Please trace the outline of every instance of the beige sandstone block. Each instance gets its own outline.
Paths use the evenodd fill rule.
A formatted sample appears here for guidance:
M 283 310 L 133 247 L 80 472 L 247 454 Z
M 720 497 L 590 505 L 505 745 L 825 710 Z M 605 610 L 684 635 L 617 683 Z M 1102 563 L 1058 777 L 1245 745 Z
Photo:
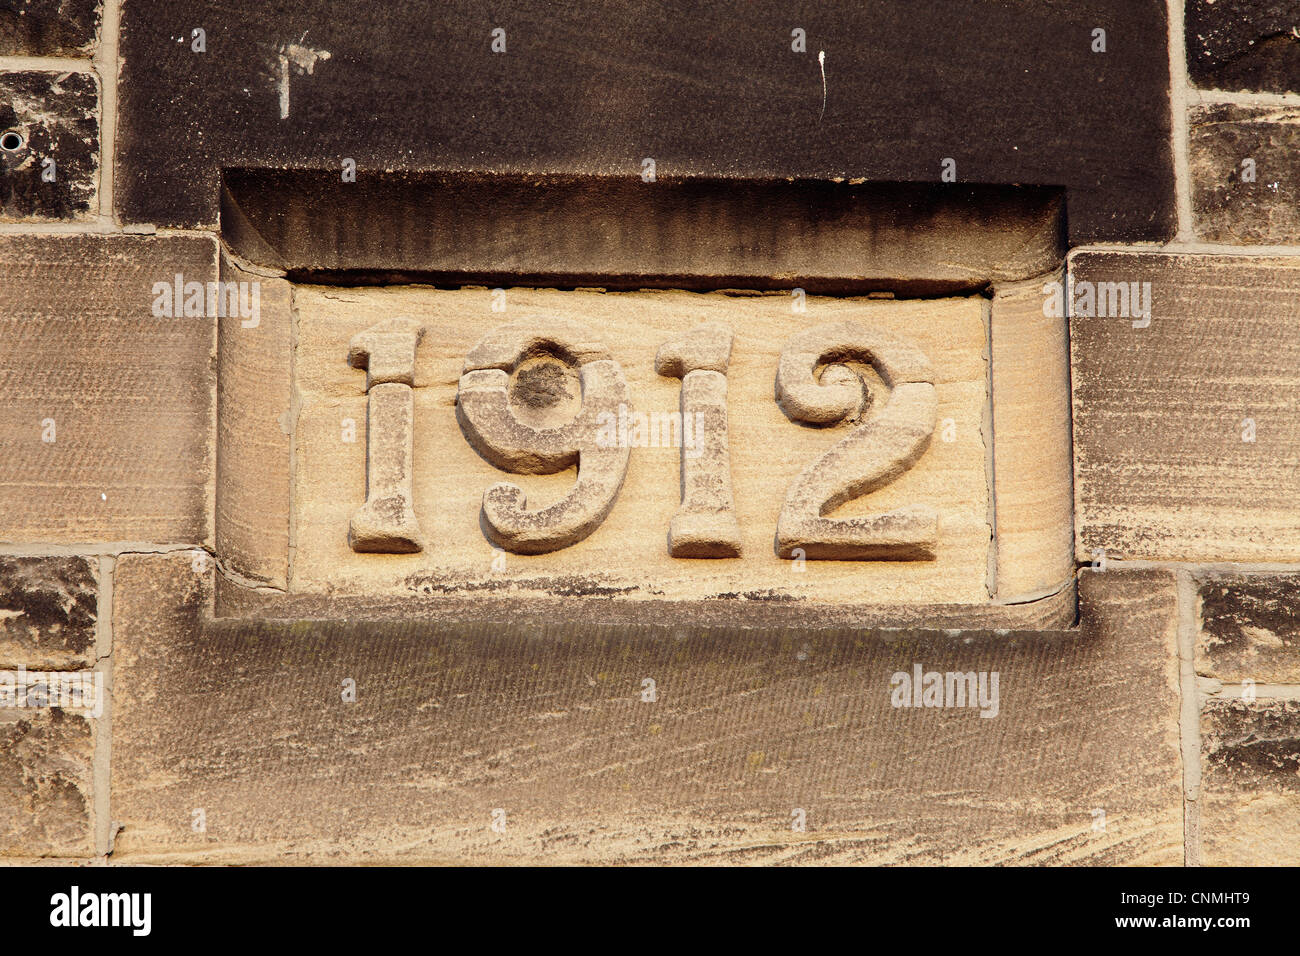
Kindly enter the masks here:
M 1207 865 L 1300 865 L 1300 702 L 1276 700 L 1250 703 L 1240 700 L 1209 700 L 1204 707 L 1201 718 L 1203 775 L 1200 800 L 1200 830 L 1202 862 Z
M 811 607 L 988 603 L 991 504 L 987 438 L 987 305 L 980 298 L 913 301 L 808 298 L 808 314 L 792 314 L 788 294 L 737 296 L 675 292 L 610 293 L 507 289 L 507 313 L 492 312 L 490 290 L 352 289 L 298 286 L 293 295 L 297 323 L 294 522 L 293 592 L 411 596 L 434 590 L 530 599 L 569 593 L 620 603 L 706 600 L 740 593 L 747 602 L 804 602 Z M 773 542 L 784 501 L 798 474 L 856 429 L 857 419 L 822 428 L 791 420 L 773 397 L 782 350 L 797 332 L 847 322 L 908 341 L 933 364 L 934 415 L 955 425 L 950 442 L 935 434 L 911 467 L 898 467 L 863 497 L 845 502 L 831 517 L 865 517 L 920 506 L 933 510 L 937 529 L 934 556 L 900 560 L 818 560 L 811 548 L 799 563 L 778 556 Z M 669 553 L 668 531 L 681 504 L 682 447 L 673 446 L 669 416 L 680 411 L 683 381 L 656 372 L 657 350 L 703 322 L 724 323 L 735 335 L 726 377 L 730 468 L 742 558 L 678 559 Z M 426 330 L 417 350 L 414 380 L 413 496 L 425 549 L 415 554 L 358 554 L 347 545 L 348 518 L 366 497 L 366 376 L 346 363 L 352 337 L 394 317 L 418 318 Z M 832 361 L 823 385 L 848 390 L 870 405 L 866 425 L 890 395 L 886 383 L 861 356 L 847 356 L 860 379 Z M 519 496 L 492 486 L 520 488 L 526 513 L 548 509 L 582 536 L 555 548 L 551 530 L 521 516 Z M 632 420 L 627 447 L 601 448 L 596 432 L 602 420 L 615 429 Z M 548 358 L 527 335 L 562 339 L 573 367 Z M 653 414 L 660 426 L 637 448 L 635 412 Z M 523 339 L 504 337 L 509 323 L 518 323 Z M 498 517 L 508 525 L 518 531 L 491 530 Z M 580 323 L 586 331 L 571 331 L 559 321 Z M 827 338 L 826 352 L 846 345 Z M 626 380 L 626 401 L 613 382 Z M 513 378 L 504 370 L 521 358 Z M 586 416 L 575 431 L 573 415 Z
M 1188 109 L 1188 157 L 1197 237 L 1207 242 L 1241 245 L 1256 244 L 1295 245 L 1300 239 L 1300 195 L 1297 185 L 1297 173 L 1300 169 L 1300 109 L 1276 104 L 1260 105 L 1215 104 Z
M 0 235 L 0 544 L 104 542 L 197 543 L 209 540 L 216 320 L 199 316 L 155 317 L 155 283 L 173 284 L 178 273 L 184 282 L 207 283 L 216 279 L 216 239 L 195 237 Z
M 1074 574 L 1071 415 L 1069 392 L 1069 350 L 1066 318 L 1044 315 L 1044 285 L 1064 280 L 1063 272 L 1024 282 L 997 285 L 991 308 L 992 390 L 996 511 L 996 579 L 998 600 L 1020 600 L 1058 591 Z
M 1183 852 L 1175 584 L 1169 571 L 1083 573 L 1079 629 L 1047 632 L 880 632 L 859 628 L 766 628 L 590 624 L 564 613 L 531 625 L 412 616 L 402 621 L 209 620 L 211 574 L 197 574 L 184 555 L 125 555 L 115 574 L 114 817 L 123 823 L 113 858 L 121 862 L 758 863 L 1180 864 Z M 999 676 L 997 706 L 895 707 L 895 677 L 926 672 Z M 205 810 L 206 832 L 191 827 L 195 809 Z
M 1078 296 L 1088 290 L 1107 302 L 1106 315 L 1072 313 L 1070 339 L 1074 430 L 1076 547 L 1079 560 L 1091 560 L 1099 549 L 1111 557 L 1198 562 L 1295 562 L 1300 554 L 1300 472 L 1294 454 L 1300 446 L 1300 329 L 1295 308 L 1300 299 L 1300 259 L 1085 251 L 1071 256 L 1070 271 Z M 1148 319 L 1131 314 L 1133 284 L 1151 309 Z M 1122 314 L 1123 292 L 1128 292 L 1130 314 Z
M 84 716 L 53 709 L 22 709 L 0 706 L 0 857 L 85 857 L 94 854 L 94 823 L 92 765 L 94 750 L 91 721 Z
M 0 668 L 11 670 L 19 666 L 40 670 L 57 670 L 87 668 L 94 666 L 97 617 L 97 570 L 93 559 L 78 557 L 22 557 L 0 556 Z
M 682 503 L 670 522 L 669 553 L 674 557 L 740 557 L 742 545 L 731 478 L 729 417 L 727 378 L 733 339 L 730 327 L 717 323 L 703 323 L 660 347 L 655 361 L 658 374 L 682 379 L 680 407 L 683 421 L 693 421 L 692 416 L 700 418 L 695 447 L 681 459 Z
M 1197 674 L 1233 683 L 1249 680 L 1259 684 L 1300 684 L 1300 576 L 1292 574 L 1221 572 L 1208 573 L 1199 581 L 1197 609 L 1198 613 Z
M 260 321 L 233 316 L 218 320 L 216 528 L 217 553 L 226 566 L 243 578 L 283 588 L 288 578 L 289 514 L 292 418 L 292 354 L 291 287 L 286 280 L 247 273 L 225 255 L 221 259 L 222 282 L 260 283 Z
M 366 499 L 349 520 L 348 543 L 355 552 L 412 553 L 423 549 L 423 540 L 412 508 L 412 492 L 414 411 L 412 389 L 408 384 L 388 382 L 370 388 L 367 393 L 367 476 Z

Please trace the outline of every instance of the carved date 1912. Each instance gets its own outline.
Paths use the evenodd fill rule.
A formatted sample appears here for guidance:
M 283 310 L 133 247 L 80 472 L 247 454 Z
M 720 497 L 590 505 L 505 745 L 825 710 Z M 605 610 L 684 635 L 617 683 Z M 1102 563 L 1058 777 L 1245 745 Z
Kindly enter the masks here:
M 500 324 L 468 353 L 457 393 L 456 412 L 464 437 L 483 458 L 506 473 L 549 475 L 576 466 L 577 478 L 564 498 L 530 511 L 523 488 L 508 482 L 495 483 L 483 493 L 481 526 L 492 544 L 516 554 L 541 554 L 572 546 L 594 532 L 613 508 L 629 466 L 630 448 L 612 425 L 629 407 L 628 388 L 620 365 L 588 326 L 564 318 L 528 319 Z M 878 560 L 933 560 L 937 549 L 938 521 L 935 509 L 917 504 L 881 514 L 843 518 L 830 517 L 839 506 L 888 485 L 918 462 L 929 446 L 938 413 L 934 373 L 927 357 L 911 343 L 853 321 L 820 325 L 792 336 L 781 352 L 775 380 L 775 399 L 790 421 L 815 428 L 851 422 L 852 430 L 802 471 L 788 490 L 776 526 L 776 552 L 783 558 Z M 659 375 L 681 379 L 680 401 L 683 432 L 694 422 L 695 441 L 681 456 L 681 503 L 668 528 L 668 553 L 678 558 L 733 558 L 741 555 L 741 535 L 734 507 L 728 434 L 727 375 L 733 342 L 731 330 L 722 323 L 704 323 L 662 344 L 654 364 Z M 423 328 L 413 319 L 395 317 L 354 337 L 347 361 L 367 371 L 368 429 L 366 500 L 350 519 L 349 544 L 358 552 L 411 553 L 424 547 L 412 501 L 415 359 Z M 525 418 L 510 401 L 511 378 L 541 360 L 560 363 L 577 374 L 581 397 L 572 413 L 540 420 Z M 869 366 L 889 389 L 879 410 L 864 376 Z

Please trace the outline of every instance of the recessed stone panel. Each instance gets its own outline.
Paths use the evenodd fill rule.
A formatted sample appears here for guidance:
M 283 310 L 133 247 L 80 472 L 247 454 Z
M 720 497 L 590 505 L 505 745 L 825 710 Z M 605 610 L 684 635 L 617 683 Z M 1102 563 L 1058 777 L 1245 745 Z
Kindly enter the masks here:
M 293 296 L 297 323 L 293 591 L 555 595 L 612 601 L 703 600 L 739 596 L 750 602 L 833 604 L 988 603 L 992 509 L 988 409 L 988 302 L 980 297 L 914 302 L 759 295 L 531 290 L 340 289 L 299 286 Z M 497 436 L 475 431 L 471 366 L 510 335 L 560 341 L 571 323 L 582 348 L 610 356 L 612 387 L 602 395 L 590 374 L 543 344 L 510 375 L 500 371 L 510 415 L 527 428 L 558 429 L 586 416 L 587 424 L 569 440 L 582 448 L 575 466 L 535 467 L 549 438 L 499 436 L 519 447 L 492 448 Z M 411 504 L 421 541 L 415 554 L 406 545 L 358 549 L 348 535 L 367 496 L 367 446 L 372 487 L 379 481 L 379 442 L 412 442 Z M 414 384 L 373 384 L 348 362 L 349 344 L 398 315 L 424 331 L 413 353 Z M 692 560 L 679 556 L 690 486 L 729 480 L 729 501 L 708 504 L 709 521 L 732 522 L 739 557 L 719 545 Z M 801 421 L 778 383 L 778 368 L 807 341 L 803 374 L 814 391 L 851 393 L 867 405 L 822 425 Z M 525 493 L 524 514 L 568 507 L 605 512 L 577 537 L 561 515 L 539 532 L 494 529 L 489 487 L 512 482 Z M 871 489 L 821 513 L 830 488 L 807 487 L 808 501 L 796 501 L 801 473 L 845 468 L 824 457 L 843 444 Z M 703 322 L 730 339 L 729 354 L 714 368 L 660 375 L 655 363 L 666 343 L 704 349 Z M 913 448 L 879 464 L 877 455 L 894 455 L 887 432 L 909 389 L 927 402 Z M 877 534 L 866 528 L 861 545 L 836 536 L 856 533 L 833 523 L 798 531 L 806 520 L 881 518 Z M 844 354 L 859 379 L 832 354 L 858 341 L 881 354 L 883 375 L 861 354 Z M 722 392 L 717 406 L 693 398 L 696 376 L 708 374 Z M 410 403 L 410 422 L 377 419 L 389 398 Z M 931 366 L 920 373 L 903 365 L 915 354 Z M 911 523 L 913 512 L 931 515 L 929 531 Z M 779 528 L 794 536 L 782 556 Z

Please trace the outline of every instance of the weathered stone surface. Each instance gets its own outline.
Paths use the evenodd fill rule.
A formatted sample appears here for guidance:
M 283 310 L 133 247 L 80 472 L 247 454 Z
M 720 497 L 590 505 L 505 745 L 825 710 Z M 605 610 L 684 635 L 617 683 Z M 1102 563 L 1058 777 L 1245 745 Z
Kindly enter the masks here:
M 833 510 L 912 468 L 928 450 L 937 422 L 936 376 L 927 356 L 911 342 L 851 320 L 824 323 L 796 333 L 782 347 L 776 376 L 775 399 L 791 422 L 823 426 L 850 422 L 856 426 L 798 474 L 784 497 L 777 525 L 777 554 L 783 558 L 933 561 L 938 548 L 938 512 L 931 504 L 913 502 L 893 511 L 866 515 L 830 515 Z M 864 380 L 850 371 L 849 362 L 865 363 L 890 387 L 883 403 Z M 868 407 L 879 404 L 871 418 L 867 418 Z
M 1300 327 L 1295 316 L 1300 296 L 1300 260 L 1131 253 L 1079 253 L 1070 258 L 1076 297 L 1102 283 L 1149 283 L 1150 321 L 1131 314 L 1085 317 L 1076 309 L 1070 322 L 1075 454 L 1076 543 L 1078 559 L 1089 560 L 1099 548 L 1112 557 L 1198 561 L 1295 561 L 1300 554 L 1300 471 L 1294 459 L 1300 444 Z
M 389 382 L 367 389 L 367 435 L 366 500 L 353 514 L 349 522 L 348 541 L 354 552 L 413 553 L 423 549 L 423 539 L 412 506 L 412 487 L 414 432 L 414 405 L 411 385 Z
M 469 623 L 501 623 L 543 626 L 557 619 L 600 625 L 640 624 L 650 612 L 657 624 L 687 627 L 726 627 L 741 621 L 768 628 L 807 626 L 810 615 L 806 603 L 764 600 L 760 592 L 725 592 L 713 598 L 654 602 L 575 600 L 571 598 L 617 597 L 573 580 L 561 580 L 553 590 L 535 592 L 522 602 L 517 593 L 503 587 L 468 590 L 431 582 L 400 596 L 373 591 L 287 592 L 252 587 L 223 577 L 217 582 L 215 602 L 218 617 L 286 619 L 344 618 L 355 621 L 444 618 Z M 816 625 L 822 627 L 1043 629 L 1067 626 L 1077 618 L 1077 592 L 1072 580 L 1064 589 L 1037 600 L 1008 604 L 825 604 L 816 609 Z
M 1248 679 L 1257 683 L 1280 684 L 1300 683 L 1300 574 L 1247 574 L 1219 573 L 1205 576 L 1199 583 L 1199 636 L 1197 650 L 1197 670 L 1199 674 L 1235 683 Z
M 1082 0 L 1070 4 L 1018 2 L 972 8 L 962 0 L 823 5 L 797 15 L 777 0 L 670 9 L 618 0 L 591 0 L 562 7 L 530 0 L 493 19 L 477 3 L 424 0 L 385 7 L 382 17 L 340 17 L 330 0 L 304 0 L 272 5 L 246 0 L 215 6 L 195 0 L 134 0 L 124 5 L 116 207 L 126 222 L 210 226 L 216 219 L 219 169 L 258 166 L 318 169 L 341 178 L 345 158 L 356 160 L 358 184 L 373 170 L 440 170 L 611 175 L 637 181 L 653 158 L 660 178 L 695 177 L 941 182 L 946 157 L 955 160 L 957 183 L 1034 183 L 1066 186 L 1072 240 L 1163 239 L 1173 232 L 1173 182 L 1169 134 L 1166 0 Z M 1108 29 L 1107 52 L 1093 52 L 1093 29 Z M 192 145 L 158 163 L 159 150 L 176 141 Z M 492 53 L 494 28 L 503 29 L 506 52 Z M 806 32 L 806 52 L 793 52 L 795 28 Z M 204 52 L 195 52 L 195 28 L 205 30 Z M 984 38 L 998 47 L 993 63 Z
M 90 720 L 57 709 L 35 710 L 0 707 L 0 857 L 90 856 L 94 851 L 92 776 L 93 743 Z
M 377 384 L 394 383 L 414 386 L 414 378 L 416 347 L 425 329 L 416 319 L 402 317 L 384 321 L 354 337 L 348 349 L 348 365 L 367 371 L 366 386 L 368 391 Z
M 207 283 L 216 278 L 216 240 L 196 237 L 0 236 L 0 484 L 0 540 L 7 543 L 132 541 L 200 543 L 208 539 L 214 378 L 215 320 L 202 316 L 154 317 L 155 282 L 172 286 L 178 273 L 188 282 Z
M 424 593 L 497 594 L 524 602 L 561 593 L 583 597 L 572 605 L 732 599 L 733 615 L 783 603 L 801 606 L 805 615 L 849 605 L 987 604 L 991 509 L 987 449 L 987 305 L 981 297 L 917 301 L 808 297 L 806 314 L 795 314 L 788 294 L 738 296 L 660 291 L 627 293 L 509 288 L 498 297 L 488 290 L 370 289 L 297 286 L 295 540 L 291 591 L 410 598 Z M 932 559 L 887 561 L 782 558 L 773 543 L 782 509 L 797 478 L 843 439 L 870 428 L 893 399 L 883 378 L 867 368 L 860 380 L 838 361 L 865 365 L 860 356 L 840 357 L 822 377 L 847 376 L 836 391 L 861 404 L 867 388 L 874 404 L 857 420 L 822 429 L 791 421 L 773 397 L 782 349 L 799 331 L 842 323 L 911 343 L 932 362 L 937 418 L 953 421 L 952 442 L 936 437 L 913 467 L 833 510 L 829 517 L 863 517 L 923 506 L 936 513 L 938 546 Z M 393 315 L 418 317 L 428 330 L 416 352 L 413 505 L 427 547 L 409 556 L 356 554 L 346 540 L 349 518 L 366 497 L 366 377 L 345 362 L 352 336 Z M 672 557 L 666 537 L 680 502 L 681 463 L 704 421 L 673 427 L 682 385 L 654 369 L 658 348 L 704 321 L 726 322 L 736 334 L 727 375 L 731 471 L 743 558 L 706 562 Z M 534 351 L 545 345 L 580 366 Z M 832 352 L 845 343 L 827 338 L 822 344 Z
M 1300 108 L 1247 106 L 1221 104 L 1196 108 L 1191 111 L 1189 145 L 1196 233 L 1201 238 L 1212 242 L 1294 244 L 1300 242 Z M 1300 51 L 1300 38 L 1294 44 Z
M 334 285 L 355 274 L 368 284 L 377 276 L 440 285 L 520 285 L 591 286 L 634 291 L 645 288 L 805 290 L 810 293 L 844 295 L 884 289 L 899 296 L 965 294 L 981 290 L 990 282 L 1031 277 L 1056 268 L 1065 256 L 1065 200 L 1059 188 L 949 184 L 661 178 L 650 184 L 629 176 L 520 175 L 469 173 L 367 173 L 354 183 L 341 182 L 338 174 L 293 170 L 233 170 L 223 176 L 222 231 L 231 248 L 244 258 L 308 281 L 317 276 Z
M 1193 82 L 1200 87 L 1230 90 L 1250 90 L 1279 92 L 1300 91 L 1300 14 L 1292 0 L 1186 0 L 1185 15 L 1188 69 Z
M 87 55 L 92 51 L 100 22 L 101 0 L 5 0 L 0 5 L 0 56 L 68 56 Z
M 626 379 L 619 364 L 608 355 L 588 361 L 589 345 L 597 340 L 592 330 L 578 321 L 529 317 L 497 325 L 468 354 L 456 393 L 456 413 L 464 438 L 483 459 L 507 474 L 546 475 L 577 469 L 571 488 L 530 507 L 525 489 L 512 481 L 497 481 L 482 493 L 480 522 L 485 537 L 496 547 L 521 555 L 547 554 L 571 547 L 589 537 L 603 523 L 617 499 L 627 473 L 633 443 L 601 424 L 618 422 L 620 410 L 626 419 L 631 408 Z M 576 397 L 578 409 L 567 407 Z
M 683 449 L 681 457 L 681 505 L 670 521 L 668 548 L 672 557 L 740 557 L 743 549 L 731 478 L 729 418 L 727 396 L 727 377 L 734 337 L 730 327 L 721 323 L 702 323 L 675 339 L 669 340 L 656 352 L 655 367 L 659 374 L 682 379 L 680 405 L 683 422 L 700 421 L 695 448 Z
M 92 560 L 78 557 L 20 557 L 0 556 L 0 668 L 13 669 L 20 665 L 32 670 L 53 670 L 93 667 L 97 612 L 97 570 Z
M 221 282 L 258 283 L 260 306 L 258 321 L 233 316 L 218 320 L 217 423 L 215 530 L 217 552 L 227 568 L 245 579 L 283 588 L 287 583 L 292 419 L 292 348 L 291 287 L 287 281 L 246 272 L 222 253 L 220 262 Z
M 94 75 L 88 72 L 49 72 L 27 70 L 0 73 L 0 220 L 51 220 L 83 218 L 96 214 L 99 167 L 98 89 Z
M 1210 865 L 1259 865 L 1282 866 L 1300 864 L 1300 701 L 1260 701 L 1250 704 L 1237 700 L 1210 700 L 1204 706 L 1201 719 L 1203 776 L 1201 789 L 1200 826 L 1202 861 Z
M 1049 283 L 1061 283 L 1064 270 L 1023 282 L 997 284 L 990 308 L 991 387 L 993 396 L 993 422 L 996 564 L 994 571 L 995 595 L 999 601 L 1016 601 L 1060 590 L 1074 575 L 1071 415 L 1069 393 L 1070 370 L 1067 321 L 1064 316 L 1050 317 L 1043 313 L 1043 288 Z
M 537 629 L 431 620 L 390 623 L 205 621 L 212 583 L 181 555 L 126 555 L 115 574 L 114 817 L 123 823 L 114 858 L 124 861 L 688 862 L 1177 863 L 1182 859 L 1175 590 L 1169 571 L 1083 573 L 1080 631 L 1023 634 L 655 627 L 598 628 L 558 618 Z M 916 665 L 939 672 L 999 672 L 998 715 L 981 719 L 978 708 L 892 707 L 891 677 Z M 196 833 L 194 811 L 202 810 L 207 829 Z M 807 831 L 792 828 L 803 810 Z

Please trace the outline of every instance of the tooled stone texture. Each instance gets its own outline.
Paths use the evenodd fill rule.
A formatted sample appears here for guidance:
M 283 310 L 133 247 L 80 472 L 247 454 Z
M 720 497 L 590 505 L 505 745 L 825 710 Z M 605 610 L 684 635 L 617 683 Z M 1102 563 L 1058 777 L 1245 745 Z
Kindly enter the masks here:
M 300 328 L 295 366 L 303 409 L 297 423 L 295 579 L 290 590 L 402 595 L 427 585 L 468 594 L 501 589 L 521 597 L 579 590 L 623 600 L 702 599 L 737 593 L 830 604 L 987 603 L 990 508 L 985 426 L 987 311 L 982 298 L 914 302 L 808 297 L 808 315 L 793 315 L 788 294 L 748 297 L 672 292 L 614 293 L 505 289 L 506 314 L 493 313 L 491 290 L 331 289 L 300 286 L 294 292 Z M 884 487 L 842 505 L 836 517 L 885 513 L 919 503 L 938 512 L 939 548 L 932 562 L 823 561 L 805 574 L 776 554 L 773 543 L 782 504 L 797 476 L 856 426 L 811 427 L 789 420 L 773 397 L 781 350 L 795 332 L 825 322 L 853 322 L 912 341 L 934 364 L 935 415 L 953 421 L 952 441 L 933 441 L 915 466 Z M 440 542 L 417 555 L 376 558 L 350 552 L 342 528 L 365 496 L 365 441 L 341 441 L 341 421 L 365 421 L 364 382 L 342 360 L 350 337 L 393 314 L 417 317 L 431 330 L 416 349 L 413 506 L 427 540 Z M 716 562 L 674 558 L 666 537 L 683 497 L 682 381 L 657 373 L 657 350 L 703 322 L 729 323 L 736 335 L 726 377 L 731 476 L 743 558 Z M 595 454 L 628 455 L 627 475 L 607 516 L 582 541 L 542 554 L 493 555 L 506 539 L 485 534 L 483 505 L 518 518 L 519 542 L 545 529 L 525 527 L 523 514 L 547 509 L 569 496 Z M 575 414 L 585 417 L 617 447 L 582 451 L 590 460 L 572 470 L 578 456 L 570 426 Z M 627 383 L 627 399 L 593 405 L 592 375 L 613 376 L 613 362 Z M 584 324 L 591 332 L 561 333 L 560 319 Z M 539 346 L 549 336 L 555 348 L 549 358 Z M 650 428 L 676 417 L 676 429 Z
M 217 242 L 213 236 L 0 235 L 0 488 L 0 543 L 144 542 L 151 544 L 205 544 L 211 525 L 209 506 L 214 456 L 216 318 L 155 316 L 155 283 L 170 287 L 178 273 L 190 284 L 216 280 Z
M 436 614 L 386 622 L 206 620 L 207 580 L 181 555 L 132 555 L 119 560 L 115 577 L 114 818 L 124 823 L 113 859 L 123 862 L 325 861 L 603 863 L 633 862 L 1178 864 L 1183 853 L 1175 576 L 1167 571 L 1084 573 L 1082 631 L 888 634 L 855 627 L 764 629 L 640 623 L 601 628 L 559 612 L 527 627 L 499 620 L 471 624 Z M 979 706 L 895 707 L 890 681 L 919 664 L 925 671 L 1000 675 L 996 715 L 982 718 Z M 206 833 L 189 826 L 194 807 L 206 808 Z M 806 811 L 806 831 L 791 828 L 795 808 Z M 345 678 L 355 682 L 356 702 L 345 702 Z M 504 811 L 504 833 L 492 829 L 496 809 Z M 1094 808 L 1105 808 L 1106 827 L 1097 830 Z
M 1300 446 L 1300 407 L 1296 401 L 1300 363 L 1300 333 L 1295 310 L 1300 297 L 1300 262 L 1293 258 L 1117 252 L 1082 252 L 1071 256 L 1070 277 L 1078 289 L 1110 283 L 1149 288 L 1150 321 L 1132 314 L 1071 316 L 1070 338 L 1075 476 L 1076 557 L 1089 562 L 1102 549 L 1111 557 L 1198 562 L 1292 562 L 1300 552 L 1300 471 L 1293 465 L 1294 450 Z
M 1200 833 L 1203 862 L 1209 865 L 1295 865 L 1300 863 L 1300 700 L 1247 701 L 1223 699 L 1206 702 L 1201 718 L 1203 772 L 1200 801 Z

